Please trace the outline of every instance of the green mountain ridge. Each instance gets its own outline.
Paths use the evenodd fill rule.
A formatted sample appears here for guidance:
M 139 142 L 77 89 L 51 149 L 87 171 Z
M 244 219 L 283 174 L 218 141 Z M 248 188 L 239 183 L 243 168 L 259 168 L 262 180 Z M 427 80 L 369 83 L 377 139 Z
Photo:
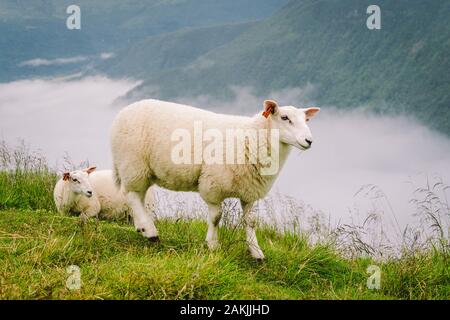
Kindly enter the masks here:
M 331 105 L 343 108 L 362 106 L 380 112 L 402 112 L 411 113 L 431 126 L 450 134 L 450 58 L 450 26 L 447 21 L 450 11 L 450 2 L 430 1 L 388 1 L 384 0 L 377 2 L 381 9 L 382 30 L 369 30 L 366 26 L 367 8 L 372 2 L 363 0 L 323 1 L 302 0 L 292 1 L 276 14 L 251 28 L 225 45 L 214 49 L 201 56 L 187 67 L 163 72 L 147 80 L 130 95 L 134 99 L 150 95 L 165 99 L 174 99 L 188 96 L 209 95 L 229 100 L 232 96 L 231 86 L 253 87 L 256 95 L 264 97 L 270 92 L 291 87 L 303 87 L 312 83 L 316 89 L 310 99 L 322 105 Z
M 93 63 L 90 59 L 83 63 L 33 68 L 19 66 L 23 61 L 40 58 L 45 59 L 67 58 L 80 55 L 87 56 L 96 56 L 103 52 L 111 52 L 116 53 L 124 51 L 149 37 L 175 32 L 187 28 L 205 28 L 214 26 L 245 23 L 263 19 L 269 16 L 288 1 L 286 0 L 234 0 L 222 1 L 200 0 L 151 0 L 143 2 L 136 0 L 80 0 L 75 3 L 81 8 L 81 30 L 70 30 L 66 29 L 67 9 L 74 1 L 66 0 L 2 0 L 0 4 L 0 65 L 0 81 L 6 82 L 24 78 L 60 75 L 84 70 Z
M 186 28 L 176 31 L 148 37 L 119 52 L 115 57 L 103 63 L 96 69 L 106 72 L 110 75 L 116 77 L 126 76 L 138 79 L 148 79 L 158 73 L 169 70 L 181 68 L 189 64 L 197 58 L 215 48 L 222 46 L 235 38 L 253 26 L 256 22 L 245 22 L 241 23 L 194 28 Z
M 128 101 L 151 97 L 170 100 L 206 96 L 225 102 L 233 98 L 237 88 L 252 88 L 256 97 L 267 98 L 271 93 L 293 88 L 313 88 L 304 99 L 326 106 L 345 108 L 361 107 L 378 112 L 407 113 L 438 130 L 450 134 L 450 25 L 447 20 L 450 15 L 450 1 L 398 0 L 381 0 L 376 3 L 381 9 L 381 30 L 370 30 L 366 27 L 367 7 L 373 3 L 368 0 L 290 0 L 237 0 L 221 1 L 199 0 L 151 0 L 144 3 L 136 0 L 112 0 L 107 2 L 83 0 L 77 2 L 82 11 L 82 30 L 70 31 L 65 27 L 66 7 L 73 2 L 66 0 L 5 0 L 0 3 L 0 81 L 4 82 L 33 77 L 61 76 L 81 71 L 85 74 L 104 73 L 112 77 L 141 79 L 143 83 L 127 95 Z M 33 67 L 20 65 L 26 60 L 67 58 L 75 56 L 89 57 L 85 61 L 68 64 Z M 113 52 L 115 57 L 105 60 L 98 58 L 101 52 Z

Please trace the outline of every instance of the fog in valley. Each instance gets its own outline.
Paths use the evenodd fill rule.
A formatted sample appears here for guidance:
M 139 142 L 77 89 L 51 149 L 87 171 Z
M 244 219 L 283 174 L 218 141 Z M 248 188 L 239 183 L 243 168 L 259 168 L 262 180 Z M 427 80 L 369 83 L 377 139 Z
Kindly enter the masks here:
M 360 110 L 350 111 L 337 110 L 323 105 L 322 112 L 309 123 L 315 140 L 313 146 L 308 152 L 293 150 L 272 191 L 291 196 L 330 217 L 331 224 L 352 219 L 363 219 L 369 210 L 381 209 L 388 215 L 394 214 L 401 226 L 412 223 L 414 208 L 410 201 L 416 188 L 441 179 L 445 182 L 450 182 L 450 139 L 428 129 L 417 121 L 403 116 L 373 115 Z M 67 153 L 75 164 L 85 160 L 101 169 L 111 167 L 109 143 L 109 128 L 114 117 L 123 104 L 117 103 L 123 95 L 137 84 L 133 81 L 113 80 L 103 77 L 90 77 L 79 80 L 27 80 L 0 84 L 0 138 L 13 147 L 21 138 L 33 149 L 39 149 L 47 158 L 51 167 L 61 171 Z M 311 87 L 300 89 L 289 89 L 269 94 L 265 97 L 257 98 L 247 89 L 236 89 L 236 100 L 229 103 L 218 102 L 206 97 L 178 100 L 199 107 L 231 113 L 251 114 L 258 112 L 263 99 L 270 98 L 295 106 L 311 106 L 305 98 Z M 364 185 L 373 185 L 372 191 L 383 192 L 382 198 L 366 192 L 369 187 L 358 192 Z

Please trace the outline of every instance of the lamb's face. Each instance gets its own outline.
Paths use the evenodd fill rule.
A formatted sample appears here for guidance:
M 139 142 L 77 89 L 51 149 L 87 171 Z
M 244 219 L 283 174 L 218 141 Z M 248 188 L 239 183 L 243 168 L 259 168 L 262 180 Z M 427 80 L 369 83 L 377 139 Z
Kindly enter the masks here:
M 63 180 L 67 182 L 72 192 L 78 195 L 80 194 L 88 197 L 92 197 L 93 191 L 89 179 L 89 174 L 95 170 L 95 166 L 85 170 L 77 170 L 70 172 L 66 172 L 63 176 Z
M 263 115 L 267 117 L 270 116 L 272 121 L 272 128 L 279 128 L 280 141 L 303 150 L 307 150 L 311 147 L 313 140 L 312 135 L 307 123 L 320 109 L 315 107 L 303 109 L 301 108 L 296 108 L 292 106 L 287 106 L 279 107 L 275 101 L 269 100 L 264 101 L 265 110 Z

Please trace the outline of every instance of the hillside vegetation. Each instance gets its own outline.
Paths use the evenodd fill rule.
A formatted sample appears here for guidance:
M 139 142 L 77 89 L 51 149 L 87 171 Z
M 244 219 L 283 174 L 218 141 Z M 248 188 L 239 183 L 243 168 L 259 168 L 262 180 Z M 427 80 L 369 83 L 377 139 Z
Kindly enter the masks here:
M 82 29 L 73 31 L 65 28 L 66 10 L 71 1 L 41 0 L 35 2 L 6 0 L 0 3 L 0 29 L 3 35 L 0 39 L 0 81 L 9 81 L 31 77 L 45 77 L 75 73 L 86 75 L 100 72 L 116 78 L 134 78 L 144 83 L 126 96 L 130 101 L 148 97 L 185 101 L 202 95 L 227 101 L 232 99 L 236 88 L 250 88 L 256 96 L 266 99 L 270 93 L 291 88 L 311 88 L 303 99 L 324 106 L 335 106 L 339 108 L 363 107 L 377 112 L 404 113 L 414 116 L 430 126 L 450 135 L 450 46 L 449 1 L 397 0 L 381 0 L 376 3 L 381 9 L 381 30 L 370 30 L 366 27 L 367 7 L 373 3 L 368 0 L 291 0 L 254 0 L 212 1 L 208 0 L 146 1 L 77 1 L 82 10 Z M 85 59 L 77 62 L 33 67 L 20 64 L 31 59 L 55 59 L 81 56 Z M 102 59 L 100 54 L 107 52 L 110 59 Z
M 173 32 L 160 35 L 150 36 L 122 50 L 114 58 L 99 65 L 97 69 L 104 71 L 115 77 L 125 76 L 137 79 L 149 79 L 162 72 L 167 72 L 170 70 L 177 70 L 188 65 L 204 54 L 231 41 L 255 24 L 254 22 L 241 23 L 197 28 L 186 28 Z
M 330 1 L 301 0 L 291 1 L 275 15 L 259 23 L 230 42 L 201 56 L 187 68 L 172 70 L 147 78 L 132 96 L 142 97 L 156 94 L 165 99 L 203 95 L 210 95 L 228 99 L 233 95 L 232 86 L 254 88 L 256 95 L 265 98 L 271 92 L 292 87 L 305 87 L 311 83 L 315 89 L 307 98 L 322 106 L 331 105 L 341 108 L 364 107 L 380 112 L 398 113 L 403 112 L 414 115 L 428 125 L 450 134 L 450 34 L 448 19 L 450 12 L 450 1 L 396 1 L 382 0 L 377 2 L 381 9 L 381 30 L 369 30 L 366 26 L 366 9 L 373 2 L 356 0 Z
M 311 246 L 307 240 L 295 235 L 281 235 L 268 228 L 258 230 L 258 236 L 268 260 L 258 265 L 250 259 L 246 251 L 245 237 L 241 229 L 220 228 L 221 248 L 216 252 L 210 253 L 203 242 L 207 227 L 205 222 L 161 220 L 157 224 L 162 240 L 160 245 L 151 245 L 128 224 L 116 222 L 91 222 L 82 227 L 76 217 L 65 217 L 43 210 L 8 210 L 0 211 L 0 299 L 7 299 L 450 299 L 449 271 L 447 258 L 437 251 L 405 256 L 401 260 L 378 263 L 382 271 L 381 290 L 369 290 L 366 285 L 367 277 L 366 268 L 374 262 L 369 259 L 346 260 L 338 255 L 331 245 L 320 244 Z M 80 290 L 70 290 L 65 286 L 69 275 L 65 269 L 73 264 L 80 268 L 82 285 Z
M 27 77 L 60 75 L 72 72 L 87 72 L 102 61 L 94 58 L 103 52 L 117 53 L 149 37 L 177 31 L 186 28 L 199 28 L 249 22 L 265 18 L 284 5 L 288 0 L 223 0 L 219 1 L 201 0 L 150 0 L 145 2 L 136 0 L 80 0 L 75 3 L 81 8 L 81 30 L 67 30 L 65 21 L 69 16 L 66 12 L 67 7 L 75 2 L 68 0 L 38 0 L 34 1 L 18 0 L 1 0 L 0 5 L 0 30 L 2 34 L 0 38 L 0 81 L 10 81 Z M 42 66 L 36 68 L 19 66 L 21 62 L 33 59 L 54 59 L 81 56 L 89 58 L 82 62 L 62 65 Z M 147 58 L 138 62 L 144 62 L 151 58 L 151 54 L 147 51 Z
M 256 263 L 249 256 L 241 223 L 229 223 L 233 219 L 226 218 L 219 232 L 221 246 L 216 252 L 209 252 L 204 242 L 207 226 L 204 220 L 160 218 L 156 223 L 162 240 L 160 244 L 150 244 L 125 221 L 100 221 L 92 219 L 82 225 L 78 217 L 59 215 L 54 209 L 52 191 L 57 175 L 48 169 L 42 156 L 21 147 L 11 150 L 4 143 L 0 145 L 0 299 L 450 299 L 449 245 L 446 231 L 438 238 L 432 240 L 426 248 L 405 248 L 399 257 L 376 260 L 369 255 L 349 257 L 345 255 L 340 243 L 330 238 L 313 244 L 310 237 L 315 235 L 299 232 L 281 232 L 268 225 L 260 225 L 257 234 L 267 259 L 262 263 Z M 378 290 L 367 288 L 367 267 L 376 264 L 381 270 L 381 286 Z M 72 275 L 66 268 L 74 265 L 81 269 L 81 288 L 74 290 L 66 286 Z M 225 215 L 236 214 L 226 211 Z

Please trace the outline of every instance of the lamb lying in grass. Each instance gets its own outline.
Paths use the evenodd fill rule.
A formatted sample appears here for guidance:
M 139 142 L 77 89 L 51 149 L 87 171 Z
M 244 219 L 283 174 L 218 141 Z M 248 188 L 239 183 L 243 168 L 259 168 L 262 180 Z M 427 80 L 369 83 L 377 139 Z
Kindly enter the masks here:
M 88 218 L 94 217 L 111 220 L 118 220 L 126 218 L 130 211 L 125 195 L 119 189 L 114 183 L 112 170 L 106 170 L 96 171 L 94 166 L 84 170 L 78 170 L 64 173 L 62 178 L 58 181 L 54 189 L 54 199 L 58 211 L 67 214 L 79 214 L 83 222 L 86 222 Z M 153 209 L 154 202 L 153 199 L 153 191 L 148 191 L 146 198 L 146 209 Z
M 235 116 L 215 113 L 184 105 L 155 100 L 145 100 L 129 105 L 119 113 L 113 123 L 111 133 L 111 142 L 116 184 L 124 190 L 131 208 L 136 229 L 151 241 L 158 241 L 158 232 L 151 217 L 146 216 L 144 200 L 147 189 L 154 184 L 175 191 L 197 191 L 209 207 L 208 230 L 206 240 L 211 250 L 218 246 L 218 226 L 222 215 L 221 204 L 227 198 L 239 198 L 243 208 L 243 215 L 246 226 L 247 241 L 251 255 L 258 260 L 265 258 L 258 244 L 255 231 L 256 219 L 255 213 L 251 210 L 254 203 L 265 196 L 273 184 L 279 172 L 275 170 L 270 173 L 264 172 L 267 156 L 263 155 L 260 162 L 234 163 L 233 146 L 225 150 L 226 158 L 220 148 L 214 151 L 217 163 L 207 162 L 205 156 L 211 155 L 207 151 L 211 144 L 211 137 L 216 137 L 214 145 L 221 146 L 228 143 L 224 139 L 228 132 L 248 132 L 262 135 L 258 140 L 259 145 L 248 149 L 244 143 L 241 149 L 245 159 L 252 159 L 256 151 L 269 150 L 277 168 L 282 167 L 292 147 L 304 150 L 309 149 L 312 143 L 312 135 L 307 123 L 319 110 L 319 108 L 296 108 L 292 106 L 279 107 L 275 101 L 265 100 L 263 112 L 251 117 Z M 187 136 L 182 154 L 189 161 L 178 163 L 174 158 L 174 133 L 182 137 Z M 196 134 L 198 125 L 212 134 L 208 139 Z M 232 151 L 229 162 L 227 153 Z M 190 148 L 193 140 L 194 148 Z M 224 156 L 227 162 L 223 162 Z

